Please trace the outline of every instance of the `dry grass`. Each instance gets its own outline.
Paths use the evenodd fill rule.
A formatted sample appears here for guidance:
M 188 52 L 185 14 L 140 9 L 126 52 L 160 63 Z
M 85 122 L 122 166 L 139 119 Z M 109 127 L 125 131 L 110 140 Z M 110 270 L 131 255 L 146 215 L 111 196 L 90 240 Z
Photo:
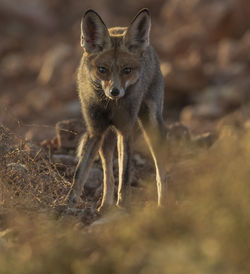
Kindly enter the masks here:
M 49 273 L 57 274 L 104 273 L 140 273 L 144 274 L 159 273 L 195 273 L 216 273 L 245 274 L 250 273 L 249 255 L 250 251 L 250 208 L 249 204 L 250 190 L 249 184 L 250 178 L 250 131 L 237 131 L 229 126 L 222 130 L 220 137 L 210 149 L 203 149 L 195 156 L 176 165 L 172 173 L 171 186 L 168 197 L 168 203 L 165 208 L 157 209 L 150 204 L 144 207 L 134 207 L 130 214 L 114 213 L 117 217 L 109 222 L 99 225 L 85 226 L 75 217 L 63 215 L 56 218 L 49 210 L 30 212 L 14 209 L 1 213 L 0 256 L 0 273 L 10 274 Z M 56 199 L 50 192 L 38 191 L 34 185 L 37 178 L 49 188 L 56 190 L 55 184 L 63 183 L 63 179 L 57 176 L 55 170 L 51 169 L 42 160 L 40 172 L 30 174 L 30 170 L 38 170 L 37 163 L 32 163 L 24 152 L 19 163 L 31 168 L 27 172 L 32 180 L 30 186 L 25 189 L 29 206 L 37 205 L 37 197 L 39 197 L 40 208 L 48 208 L 47 204 L 53 204 Z M 2 177 L 1 187 L 10 193 L 15 193 L 17 187 L 12 184 L 12 179 L 15 184 L 22 181 L 10 176 Z M 18 148 L 12 149 L 5 155 L 16 157 L 15 152 Z M 4 138 L 8 132 L 1 136 L 1 152 Z M 5 158 L 1 166 L 8 164 L 10 160 Z M 7 210 L 9 201 L 4 200 L 4 206 Z M 41 174 L 48 176 L 46 181 Z M 17 200 L 15 194 L 11 200 Z M 5 171 L 2 167 L 1 174 Z
M 4 127 L 0 125 L 0 166 L 1 188 L 1 204 L 5 207 L 21 206 L 32 208 L 41 208 L 53 207 L 61 204 L 70 187 L 70 183 L 62 177 L 50 160 L 49 153 L 48 153 L 36 146 L 26 142 L 19 138 Z

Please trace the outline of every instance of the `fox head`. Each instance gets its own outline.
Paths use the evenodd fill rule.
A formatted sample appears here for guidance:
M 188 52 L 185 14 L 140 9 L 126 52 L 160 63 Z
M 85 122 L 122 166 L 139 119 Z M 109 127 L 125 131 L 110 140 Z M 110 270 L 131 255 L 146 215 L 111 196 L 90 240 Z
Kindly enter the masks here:
M 129 87 L 137 82 L 139 78 L 142 64 L 141 60 L 142 60 L 143 53 L 149 45 L 149 37 L 151 22 L 150 15 L 148 9 L 142 9 L 135 17 L 127 28 L 112 28 L 108 29 L 99 15 L 94 10 L 88 10 L 83 17 L 81 24 L 81 46 L 83 47 L 84 51 L 85 62 L 91 82 L 97 87 L 103 91 L 108 98 L 116 100 L 121 98 L 126 95 L 126 92 Z

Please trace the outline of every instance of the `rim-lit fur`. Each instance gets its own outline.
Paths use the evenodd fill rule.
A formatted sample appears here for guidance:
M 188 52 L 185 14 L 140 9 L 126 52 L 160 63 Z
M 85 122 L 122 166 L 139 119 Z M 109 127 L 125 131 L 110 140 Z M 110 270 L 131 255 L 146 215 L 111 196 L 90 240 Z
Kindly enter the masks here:
M 80 157 L 69 198 L 69 203 L 79 202 L 82 190 L 95 156 L 99 152 L 101 157 L 104 173 L 104 187 L 101 208 L 112 205 L 114 197 L 113 154 L 117 141 L 118 161 L 119 167 L 118 206 L 126 204 L 129 196 L 129 186 L 131 175 L 130 169 L 131 159 L 131 136 L 136 122 L 141 127 L 155 163 L 158 195 L 158 204 L 161 205 L 163 201 L 164 186 L 163 181 L 164 174 L 163 165 L 159 160 L 158 153 L 159 142 L 164 142 L 166 131 L 162 116 L 164 85 L 158 58 L 149 41 L 149 36 L 151 25 L 150 15 L 148 9 L 143 9 L 137 14 L 128 27 L 107 28 L 100 16 L 93 10 L 86 11 L 81 24 L 81 45 L 84 51 L 78 72 L 78 87 L 82 108 L 83 116 L 87 127 L 87 131 L 79 148 Z

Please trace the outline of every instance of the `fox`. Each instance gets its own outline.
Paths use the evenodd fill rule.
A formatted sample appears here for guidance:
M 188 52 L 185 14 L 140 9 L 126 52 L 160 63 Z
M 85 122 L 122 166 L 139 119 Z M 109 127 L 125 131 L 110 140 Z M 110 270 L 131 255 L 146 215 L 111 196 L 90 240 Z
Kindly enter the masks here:
M 83 189 L 93 162 L 99 152 L 103 170 L 103 190 L 101 204 L 97 210 L 101 211 L 116 205 L 118 207 L 126 207 L 129 202 L 130 192 L 133 131 L 137 125 L 141 129 L 154 161 L 156 174 L 158 205 L 162 205 L 165 199 L 166 185 L 165 180 L 164 163 L 159 155 L 166 138 L 166 128 L 163 118 L 164 82 L 160 67 L 160 63 L 157 55 L 149 40 L 151 25 L 151 18 L 149 9 L 145 8 L 139 11 L 128 27 L 117 27 L 107 28 L 99 14 L 91 9 L 86 11 L 81 21 L 81 33 L 80 42 L 83 52 L 77 75 L 77 85 L 83 116 L 86 126 L 86 130 L 78 149 L 79 160 L 75 172 L 72 185 L 68 197 L 68 203 L 72 206 L 80 203 Z M 116 203 L 114 191 L 113 156 L 116 147 L 118 154 L 118 190 Z

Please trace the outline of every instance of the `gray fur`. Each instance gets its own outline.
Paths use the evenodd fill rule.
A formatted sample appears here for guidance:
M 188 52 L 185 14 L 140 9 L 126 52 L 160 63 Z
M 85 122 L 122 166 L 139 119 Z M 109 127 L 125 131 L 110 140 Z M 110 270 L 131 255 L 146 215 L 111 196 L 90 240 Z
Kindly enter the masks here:
M 79 95 L 81 102 L 83 115 L 87 128 L 87 132 L 84 137 L 80 149 L 80 157 L 74 178 L 73 185 L 69 197 L 69 203 L 72 204 L 80 202 L 80 196 L 90 168 L 93 161 L 99 150 L 104 171 L 104 186 L 103 197 L 101 207 L 102 209 L 113 204 L 114 191 L 113 164 L 113 154 L 117 139 L 119 171 L 119 180 L 117 205 L 121 206 L 127 203 L 129 195 L 129 187 L 131 174 L 130 170 L 131 158 L 131 141 L 133 129 L 137 122 L 144 133 L 145 138 L 152 154 L 156 169 L 156 175 L 158 194 L 158 205 L 161 205 L 164 199 L 163 194 L 163 163 L 157 157 L 159 144 L 165 142 L 166 130 L 162 116 L 162 112 L 164 97 L 164 84 L 157 55 L 149 42 L 150 18 L 148 10 L 144 9 L 138 13 L 136 17 L 128 28 L 113 28 L 103 32 L 107 28 L 97 13 L 93 11 L 87 11 L 83 20 L 84 27 L 86 16 L 96 23 L 96 29 L 103 34 L 103 41 L 98 33 L 96 46 L 94 38 L 95 32 L 84 34 L 92 36 L 91 46 L 85 46 L 89 41 L 89 37 L 82 37 L 82 44 L 84 49 L 84 53 L 78 71 L 78 85 Z M 113 100 L 107 97 L 101 85 L 100 81 L 94 77 L 91 68 L 91 62 L 100 55 L 111 49 L 114 53 L 113 57 L 114 65 L 119 57 L 119 51 L 121 48 L 130 52 L 139 58 L 140 64 L 137 72 L 138 76 L 135 83 L 133 83 L 126 88 L 124 96 L 117 100 Z M 112 71 L 113 75 L 119 73 L 116 71 Z

